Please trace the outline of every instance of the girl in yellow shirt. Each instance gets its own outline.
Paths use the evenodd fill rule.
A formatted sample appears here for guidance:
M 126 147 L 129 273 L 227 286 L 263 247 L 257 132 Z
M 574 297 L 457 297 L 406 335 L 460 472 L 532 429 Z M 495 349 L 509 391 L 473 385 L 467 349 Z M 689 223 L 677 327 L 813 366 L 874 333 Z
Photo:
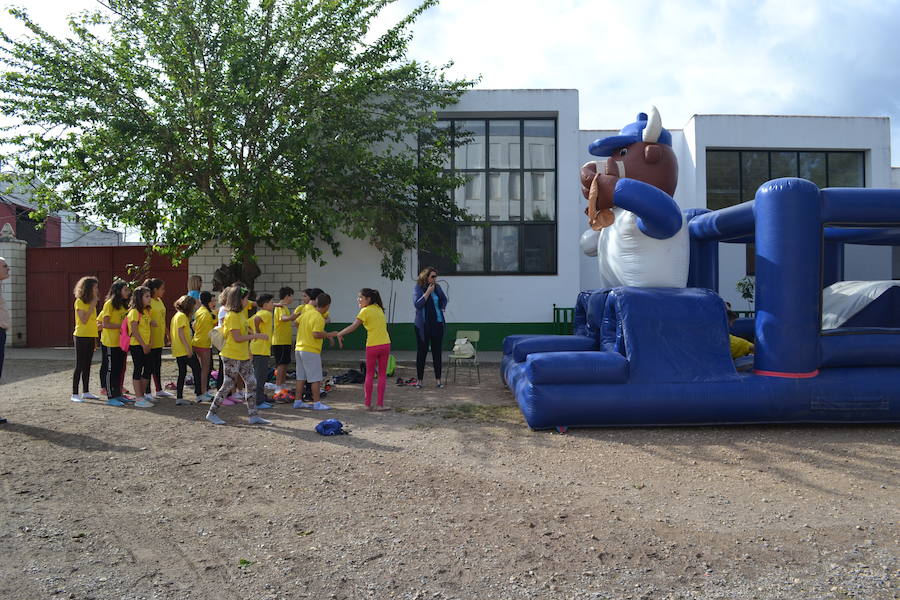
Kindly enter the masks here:
M 176 406 L 194 404 L 183 397 L 184 386 L 188 367 L 190 367 L 194 380 L 194 392 L 199 399 L 202 395 L 200 366 L 194 353 L 192 345 L 193 336 L 190 325 L 190 321 L 195 309 L 197 302 L 192 296 L 184 295 L 177 300 L 174 305 L 176 312 L 171 321 L 170 328 L 171 350 L 172 356 L 176 358 L 178 369 Z
M 272 423 L 258 416 L 255 396 L 256 380 L 250 358 L 249 340 L 267 340 L 269 335 L 262 333 L 251 333 L 248 329 L 247 309 L 249 305 L 249 289 L 240 285 L 232 285 L 223 292 L 224 305 L 227 310 L 222 323 L 224 342 L 221 352 L 224 373 L 223 382 L 210 406 L 206 419 L 215 425 L 222 425 L 226 423 L 216 414 L 223 401 L 235 390 L 237 381 L 241 380 L 244 384 L 250 424 L 260 424 L 267 425 Z
M 166 323 L 166 308 L 162 299 L 165 293 L 165 282 L 158 278 L 151 278 L 144 281 L 143 285 L 151 290 L 150 312 L 151 316 L 150 323 L 151 328 L 149 366 L 156 392 L 155 398 L 169 398 L 173 395 L 162 388 L 161 379 L 162 350 L 166 343 L 167 332 Z M 152 400 L 148 388 L 145 393 L 146 400 Z
M 108 396 L 107 404 L 113 406 L 124 406 L 126 402 L 132 400 L 124 395 L 122 390 L 125 373 L 127 353 L 120 348 L 120 338 L 121 324 L 127 312 L 131 291 L 126 282 L 121 280 L 115 280 L 109 289 L 105 303 L 99 317 L 101 331 L 100 336 L 103 363 L 100 372 L 100 376 L 104 386 L 103 392 Z
M 208 391 L 208 381 L 211 368 L 211 346 L 210 333 L 216 323 L 215 313 L 216 309 L 216 302 L 212 293 L 204 290 L 200 295 L 200 306 L 194 314 L 194 334 L 191 342 L 199 363 L 201 372 L 200 381 L 201 393 L 197 401 L 203 402 L 211 401 L 212 396 Z
M 76 364 L 73 376 L 73 388 L 71 400 L 75 402 L 82 402 L 87 399 L 98 399 L 98 397 L 89 392 L 89 386 L 90 368 L 98 336 L 97 317 L 96 307 L 99 299 L 99 284 L 96 277 L 82 277 L 77 283 L 74 289 L 75 300 L 74 304 L 75 322 L 74 337 L 76 356 Z M 80 378 L 82 385 L 82 394 L 78 393 L 78 384 Z
M 151 311 L 150 307 L 151 293 L 148 287 L 140 286 L 134 290 L 126 317 L 130 339 L 130 350 L 133 362 L 133 383 L 136 400 L 135 406 L 143 408 L 149 408 L 155 406 L 145 395 L 149 388 L 150 378 L 150 369 Z
M 358 300 L 359 311 L 354 322 L 335 334 L 343 346 L 343 336 L 357 329 L 360 325 L 364 326 L 367 332 L 366 345 L 366 369 L 364 389 L 366 409 L 372 409 L 371 405 L 375 368 L 377 364 L 379 376 L 377 404 L 374 409 L 379 411 L 390 409 L 384 406 L 384 398 L 387 380 L 386 374 L 388 358 L 390 351 L 390 338 L 387 331 L 386 322 L 382 301 L 378 289 L 364 288 L 359 291 Z

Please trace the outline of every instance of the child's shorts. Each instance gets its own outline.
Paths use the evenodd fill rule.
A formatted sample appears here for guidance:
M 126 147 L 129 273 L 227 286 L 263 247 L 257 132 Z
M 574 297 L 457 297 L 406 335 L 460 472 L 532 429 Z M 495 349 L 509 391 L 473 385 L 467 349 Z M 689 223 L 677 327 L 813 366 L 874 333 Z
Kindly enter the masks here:
M 312 383 L 319 382 L 323 380 L 322 371 L 321 355 L 313 352 L 296 351 L 296 380 L 301 381 L 306 381 Z
M 272 345 L 272 352 L 276 365 L 285 365 L 290 364 L 292 359 L 291 354 L 292 349 L 290 345 Z

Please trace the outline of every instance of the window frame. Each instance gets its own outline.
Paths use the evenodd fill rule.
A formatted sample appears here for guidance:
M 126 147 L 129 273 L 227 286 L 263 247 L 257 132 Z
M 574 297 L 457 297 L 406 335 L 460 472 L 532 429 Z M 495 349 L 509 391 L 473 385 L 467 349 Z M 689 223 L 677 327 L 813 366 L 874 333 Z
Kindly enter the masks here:
M 448 173 L 458 175 L 469 173 L 481 174 L 484 180 L 482 188 L 484 204 L 483 210 L 484 216 L 469 222 L 448 223 L 451 248 L 457 253 L 457 227 L 481 227 L 483 232 L 482 271 L 459 271 L 456 263 L 443 267 L 442 272 L 456 276 L 539 276 L 558 275 L 559 171 L 559 139 L 558 118 L 554 116 L 524 116 L 508 117 L 484 115 L 480 116 L 465 116 L 440 118 L 437 122 L 448 123 L 451 139 Z M 553 168 L 526 168 L 525 154 L 527 150 L 525 142 L 526 121 L 542 121 L 551 122 L 553 126 Z M 519 140 L 519 158 L 518 167 L 491 167 L 491 122 L 497 121 L 518 122 Z M 481 121 L 484 126 L 484 162 L 482 168 L 456 168 L 457 148 L 457 122 Z M 550 173 L 553 177 L 553 219 L 539 221 L 525 218 L 526 188 L 531 173 Z M 518 218 L 491 219 L 491 176 L 496 174 L 518 174 L 519 200 Z M 549 270 L 526 271 L 525 248 L 526 231 L 528 227 L 536 229 L 546 228 L 551 230 L 553 256 Z M 491 270 L 493 256 L 492 239 L 492 228 L 511 226 L 517 227 L 517 270 Z M 419 248 L 418 257 L 420 270 L 425 266 L 432 254 Z M 454 190 L 451 194 L 451 201 L 456 202 Z

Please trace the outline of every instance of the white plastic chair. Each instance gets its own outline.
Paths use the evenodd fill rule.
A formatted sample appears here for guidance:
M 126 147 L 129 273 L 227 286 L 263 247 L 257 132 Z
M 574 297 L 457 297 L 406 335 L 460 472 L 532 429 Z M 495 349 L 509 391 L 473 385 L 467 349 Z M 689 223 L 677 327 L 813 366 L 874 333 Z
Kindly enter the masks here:
M 448 356 L 449 361 L 448 366 L 448 371 L 453 370 L 453 381 L 456 382 L 459 367 L 462 365 L 467 367 L 469 371 L 469 380 L 471 383 L 471 375 L 473 368 L 476 374 L 478 383 L 480 384 L 480 370 L 477 356 L 478 344 L 480 337 L 480 332 L 472 330 L 460 330 L 456 332 L 454 339 L 460 339 L 465 338 L 472 344 L 474 351 L 473 355 L 454 353 L 451 349 L 451 353 Z

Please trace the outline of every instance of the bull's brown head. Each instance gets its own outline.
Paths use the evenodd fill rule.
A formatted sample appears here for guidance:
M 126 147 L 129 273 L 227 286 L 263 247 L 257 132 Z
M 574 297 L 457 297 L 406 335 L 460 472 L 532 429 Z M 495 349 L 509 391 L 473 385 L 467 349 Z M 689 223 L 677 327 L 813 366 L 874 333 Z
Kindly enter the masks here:
M 676 192 L 678 169 L 677 160 L 671 146 L 671 134 L 662 128 L 658 112 L 654 106 L 650 119 L 642 112 L 638 117 L 638 121 L 624 128 L 619 135 L 595 141 L 589 149 L 592 154 L 609 157 L 606 161 L 592 161 L 582 165 L 580 174 L 582 193 L 588 201 L 586 212 L 591 229 L 599 230 L 612 224 L 615 220 L 611 209 L 615 204 L 614 193 L 616 181 L 624 177 L 641 181 L 658 188 L 672 196 Z

